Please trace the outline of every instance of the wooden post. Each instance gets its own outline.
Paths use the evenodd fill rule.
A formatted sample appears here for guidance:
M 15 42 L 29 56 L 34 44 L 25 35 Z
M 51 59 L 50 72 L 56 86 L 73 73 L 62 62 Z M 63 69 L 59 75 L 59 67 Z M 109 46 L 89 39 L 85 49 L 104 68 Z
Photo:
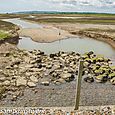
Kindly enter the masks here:
M 77 83 L 76 90 L 77 88 L 76 94 L 75 107 L 74 111 L 75 110 L 78 110 L 79 108 L 80 97 L 81 83 L 83 70 L 83 62 L 82 59 L 79 63 L 79 67 L 78 74 L 77 82 L 75 83 Z

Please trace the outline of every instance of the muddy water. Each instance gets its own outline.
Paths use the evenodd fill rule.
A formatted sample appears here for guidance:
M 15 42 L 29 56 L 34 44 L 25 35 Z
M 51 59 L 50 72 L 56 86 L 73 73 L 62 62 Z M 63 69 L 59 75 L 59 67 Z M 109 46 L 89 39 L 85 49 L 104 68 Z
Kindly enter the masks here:
M 21 40 L 20 38 L 18 45 L 17 44 L 18 48 L 23 49 L 31 50 L 34 49 L 39 49 L 43 51 L 48 54 L 53 53 L 55 53 L 59 51 L 73 51 L 78 52 L 83 54 L 84 53 L 89 51 L 93 51 L 97 54 L 100 54 L 108 57 L 112 57 L 115 56 L 115 50 L 109 45 L 103 42 L 95 40 L 89 38 L 85 38 L 83 39 L 78 37 L 77 39 L 75 38 L 71 38 L 58 41 L 57 41 L 50 43 L 38 43 L 31 40 L 31 38 L 24 37 L 23 36 Z
M 51 43 L 40 43 L 32 41 L 32 39 L 27 37 L 20 37 L 23 39 L 20 39 L 18 44 L 18 48 L 23 49 L 31 50 L 34 49 L 38 49 L 43 51 L 48 54 L 53 53 L 60 51 L 73 51 L 81 53 L 90 52 L 88 51 L 93 51 L 97 54 L 99 54 L 109 57 L 115 57 L 115 51 L 111 46 L 104 42 L 99 41 L 92 39 L 84 37 L 80 38 L 81 37 L 75 37 L 78 39 L 72 38 L 66 39 L 58 41 L 55 41 Z M 42 25 L 33 23 L 18 19 L 5 19 L 5 21 L 11 22 L 20 26 L 23 28 L 41 28 L 44 26 Z
M 16 18 L 12 19 L 3 19 L 3 21 L 5 21 L 10 22 L 19 26 L 23 28 L 42 28 L 43 26 L 39 24 L 31 23 L 27 21 L 21 20 L 19 18 Z

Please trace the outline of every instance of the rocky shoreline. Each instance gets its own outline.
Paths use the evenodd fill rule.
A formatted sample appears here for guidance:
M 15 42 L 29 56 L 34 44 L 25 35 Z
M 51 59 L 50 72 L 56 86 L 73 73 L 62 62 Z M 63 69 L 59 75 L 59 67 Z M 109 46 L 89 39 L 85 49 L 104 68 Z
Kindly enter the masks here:
M 0 53 L 1 59 L 5 59 L 5 58 L 9 61 L 5 63 L 4 67 L 0 68 L 0 94 L 1 94 L 0 98 L 4 97 L 3 95 L 5 91 L 9 89 L 11 87 L 15 89 L 13 90 L 18 90 L 19 87 L 28 87 L 32 88 L 37 86 L 37 84 L 42 84 L 40 85 L 48 86 L 52 84 L 59 85 L 67 83 L 72 81 L 77 78 L 78 72 L 79 60 L 84 60 L 84 65 L 83 78 L 85 82 L 91 83 L 95 81 L 101 83 L 109 82 L 114 85 L 115 85 L 115 66 L 110 64 L 111 63 L 110 59 L 105 58 L 102 56 L 96 56 L 92 51 L 84 54 L 85 55 L 80 55 L 79 53 L 71 52 L 60 52 L 53 54 L 47 55 L 43 52 L 39 50 L 28 51 L 24 50 L 18 50 L 16 51 L 12 51 L 4 53 Z
M 31 87 L 33 87 L 35 86 L 34 82 L 38 82 L 38 79 L 41 78 L 48 78 L 48 81 L 41 82 L 43 83 L 41 84 L 48 85 L 53 82 L 53 83 L 57 84 L 63 82 L 61 83 L 69 82 L 74 80 L 78 73 L 79 60 L 84 60 L 84 68 L 83 75 L 87 75 L 88 77 L 84 79 L 87 82 L 94 82 L 94 80 L 98 81 L 99 82 L 103 82 L 110 81 L 114 86 L 115 82 L 114 80 L 115 74 L 115 66 L 112 66 L 111 63 L 110 59 L 105 58 L 102 56 L 96 56 L 92 51 L 84 54 L 85 55 L 80 55 L 79 53 L 71 52 L 60 52 L 53 54 L 48 55 L 44 54 L 44 52 L 38 50 L 28 51 L 19 50 L 18 52 L 12 52 L 4 53 L 3 55 L 4 59 L 5 57 L 9 57 L 10 59 L 10 63 L 6 67 L 1 70 L 1 73 L 6 77 L 14 77 L 12 78 L 13 80 L 11 84 L 9 80 L 7 85 L 13 85 L 14 85 L 16 81 L 16 86 L 26 86 L 26 84 Z M 2 78 L 1 79 L 1 80 L 4 81 Z M 2 81 L 2 85 L 3 85 L 3 83 Z M 14 80 L 16 80 L 17 78 L 17 81 Z

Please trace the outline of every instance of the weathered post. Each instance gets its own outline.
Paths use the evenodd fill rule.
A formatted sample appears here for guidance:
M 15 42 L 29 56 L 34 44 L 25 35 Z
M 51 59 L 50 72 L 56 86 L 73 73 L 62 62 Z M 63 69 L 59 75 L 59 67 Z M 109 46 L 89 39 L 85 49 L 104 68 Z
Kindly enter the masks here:
M 76 84 L 77 82 L 76 89 L 77 90 L 76 93 L 75 106 L 75 110 L 78 110 L 79 108 L 80 97 L 81 83 L 83 70 L 83 61 L 82 59 L 79 63 L 79 66 L 78 75 L 77 81 Z

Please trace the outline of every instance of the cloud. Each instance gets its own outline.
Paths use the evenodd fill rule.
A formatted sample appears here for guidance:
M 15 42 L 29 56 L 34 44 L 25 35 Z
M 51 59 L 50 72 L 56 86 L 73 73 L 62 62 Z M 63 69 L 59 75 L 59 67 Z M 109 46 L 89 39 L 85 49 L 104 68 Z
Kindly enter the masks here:
M 10 0 L 10 3 L 9 0 L 0 0 L 0 12 L 13 12 L 17 11 L 32 10 L 40 10 L 57 11 L 79 11 L 86 12 L 84 11 L 89 12 L 110 12 L 115 13 L 115 0 Z
M 108 6 L 112 6 L 110 7 L 115 6 L 115 4 L 114 0 L 50 0 L 48 1 L 53 2 L 59 4 L 63 4 L 67 5 L 65 4 L 76 5 L 74 6 L 78 5 L 85 6 L 85 5 L 97 7 L 101 7 L 106 6 L 104 7 Z

